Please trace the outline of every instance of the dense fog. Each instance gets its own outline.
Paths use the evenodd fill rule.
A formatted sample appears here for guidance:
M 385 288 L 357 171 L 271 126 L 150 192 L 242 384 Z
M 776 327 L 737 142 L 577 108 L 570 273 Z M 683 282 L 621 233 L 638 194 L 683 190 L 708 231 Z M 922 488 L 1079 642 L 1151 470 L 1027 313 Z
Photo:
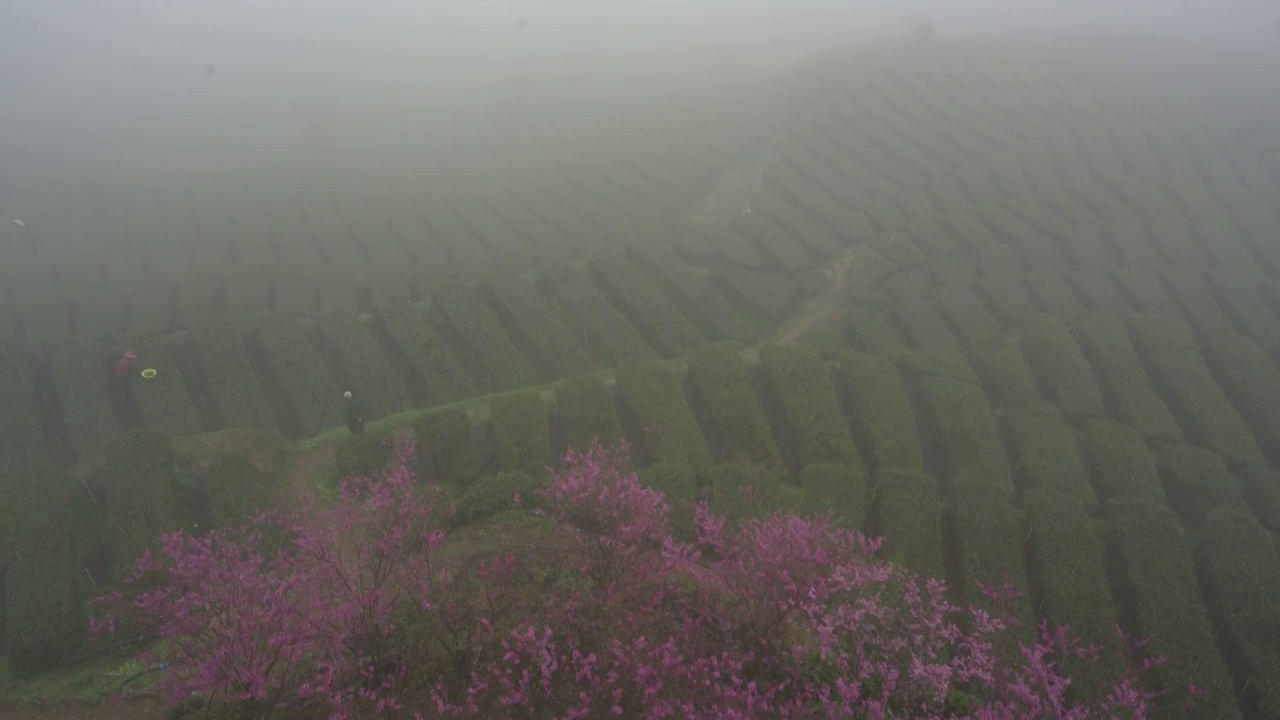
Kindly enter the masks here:
M 271 162 L 287 165 L 321 157 L 340 146 L 373 156 L 404 157 L 483 117 L 548 112 L 557 117 L 586 119 L 629 99 L 728 91 L 806 56 L 857 38 L 902 36 L 927 18 L 941 36 L 1083 25 L 1134 28 L 1153 34 L 1195 34 L 1205 42 L 1258 47 L 1272 59 L 1280 28 L 1263 2 L 1015 2 L 917 2 L 802 0 L 717 0 L 618 2 L 543 0 L 354 3 L 337 0 L 235 3 L 124 0 L 119 2 L 8 2 L 0 12 L 0 87 L 4 87 L 2 154 L 11 182 L 14 171 L 95 166 L 113 173 L 128 171 L 191 173 L 202 167 L 238 167 Z
M 7 0 L 0 4 L 0 708 L 2 718 L 142 717 L 133 694 L 184 700 L 169 718 L 218 715 L 224 698 L 245 717 L 361 701 L 364 709 L 457 703 L 473 717 L 650 717 L 681 706 L 714 717 L 883 714 L 994 717 L 1112 692 L 1090 665 L 1056 661 L 1069 628 L 1121 683 L 1099 711 L 1061 710 L 1062 717 L 1114 715 L 1114 697 L 1158 699 L 1130 717 L 1280 719 L 1280 0 Z M 139 586 L 123 582 L 159 536 L 195 538 L 166 587 L 145 561 Z M 109 642 L 86 635 L 88 599 L 127 588 L 120 632 Z M 235 528 L 270 509 L 297 525 L 241 552 Z M 702 535 L 695 498 L 750 552 Z M 1116 631 L 1138 648 L 1152 683 L 1126 671 Z M 879 565 L 880 558 L 929 580 L 928 600 Z M 985 595 L 1012 613 L 1010 625 L 963 609 Z M 983 658 L 998 647 L 1026 666 L 1020 675 Z M 622 478 L 600 454 L 571 458 L 615 441 Z M 541 686 L 512 681 L 541 663 Z M 849 529 L 885 540 L 873 554 Z M 1040 619 L 1045 646 L 1023 644 Z M 883 601 L 930 617 L 880 612 Z

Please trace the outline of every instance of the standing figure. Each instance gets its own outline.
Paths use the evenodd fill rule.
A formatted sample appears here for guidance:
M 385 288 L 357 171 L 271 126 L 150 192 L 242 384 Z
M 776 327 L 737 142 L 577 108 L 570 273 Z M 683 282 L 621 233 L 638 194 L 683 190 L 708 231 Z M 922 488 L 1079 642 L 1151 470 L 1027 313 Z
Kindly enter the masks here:
M 138 357 L 136 353 L 132 351 L 127 351 L 123 353 L 118 362 L 115 373 L 119 377 L 123 377 L 129 373 L 133 368 Z
M 343 402 L 346 424 L 351 434 L 363 434 L 365 423 L 365 412 L 363 407 L 359 400 L 354 397 L 351 391 L 345 391 L 343 394 Z

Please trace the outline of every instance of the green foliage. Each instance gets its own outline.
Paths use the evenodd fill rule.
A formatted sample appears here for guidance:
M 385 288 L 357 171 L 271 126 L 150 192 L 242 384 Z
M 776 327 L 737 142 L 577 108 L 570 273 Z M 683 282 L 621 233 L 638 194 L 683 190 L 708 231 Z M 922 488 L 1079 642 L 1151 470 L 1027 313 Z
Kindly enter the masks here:
M 825 227 L 809 215 L 804 208 L 783 195 L 779 188 L 763 187 L 752 196 L 751 200 L 753 213 L 761 215 L 770 219 L 791 238 L 795 238 L 812 257 L 819 261 L 828 260 L 839 254 L 841 247 L 839 240 Z
M 1154 670 L 1154 678 L 1167 693 L 1160 703 L 1160 718 L 1204 717 L 1227 718 L 1240 717 L 1232 683 L 1216 645 L 1206 608 L 1202 601 L 1191 554 L 1175 514 L 1161 505 L 1141 500 L 1108 501 L 1109 526 L 1115 551 L 1124 572 L 1119 594 L 1140 633 L 1149 638 L 1152 653 L 1167 657 L 1167 663 Z M 1186 682 L 1192 678 L 1203 694 L 1192 708 L 1186 701 Z
M 1105 408 L 1097 382 L 1087 361 L 1065 325 L 1057 317 L 1041 315 L 1025 321 L 1022 326 L 1024 353 L 1048 399 L 1061 407 L 1068 418 L 1096 417 L 1105 416 Z
M 760 351 L 765 383 L 767 404 L 780 445 L 794 476 L 798 478 L 803 465 L 823 462 L 862 463 L 843 413 L 838 403 L 833 383 L 817 354 L 812 349 L 799 346 L 764 346 Z
M 1252 339 L 1226 328 L 1222 328 L 1205 339 L 1214 374 L 1248 423 L 1255 437 L 1267 439 L 1280 437 L 1280 374 L 1272 363 L 1269 354 Z M 1262 449 L 1274 467 L 1280 457 L 1276 444 L 1263 440 Z M 1261 342 L 1266 342 L 1265 338 L 1275 338 L 1275 334 L 1269 331 L 1256 333 Z M 1269 345 L 1275 347 L 1274 339 Z
M 981 281 L 976 291 L 1003 326 L 1013 325 L 1024 319 L 1038 314 L 1038 310 L 1032 301 L 1024 284 L 1020 281 L 1016 253 L 1010 248 L 989 248 L 983 252 L 980 262 L 987 266 L 987 274 Z
M 1135 316 L 1128 319 L 1127 327 L 1132 340 L 1150 373 L 1153 383 L 1182 423 L 1189 443 L 1205 447 L 1221 454 L 1230 466 L 1258 467 L 1267 464 L 1243 418 L 1227 399 L 1200 353 L 1198 344 L 1186 323 L 1155 316 Z
M 707 339 L 715 341 L 726 340 L 749 342 L 759 340 L 764 334 L 763 325 L 744 314 L 712 286 L 705 277 L 683 262 L 668 248 L 649 243 L 628 247 L 630 257 L 648 270 L 650 274 L 671 298 L 672 302 L 688 317 Z
M 367 476 L 384 468 L 394 458 L 394 449 L 389 438 L 371 433 L 344 436 L 335 446 L 335 465 L 339 479 L 357 476 Z
M 131 385 L 131 395 L 145 424 L 164 429 L 173 436 L 193 434 L 203 431 L 202 419 L 188 393 L 184 379 L 175 360 L 175 351 L 183 340 L 170 334 L 156 333 L 130 333 L 119 340 L 117 353 L 128 349 L 138 354 L 137 372 L 146 367 L 157 369 L 157 376 L 144 382 L 135 375 L 129 378 Z
M 1166 499 L 1153 458 L 1140 432 L 1129 426 L 1103 420 L 1093 420 L 1086 426 L 1083 446 L 1099 493 L 1106 499 L 1138 499 L 1164 504 Z
M 1014 492 L 1011 470 L 998 430 L 993 420 L 987 398 L 980 386 L 951 378 L 931 376 L 923 378 L 920 382 L 924 403 L 937 446 L 953 481 L 971 480 L 988 484 L 1001 490 L 1011 497 Z
M 1039 307 L 1047 314 L 1059 317 L 1073 317 L 1087 310 L 1066 277 L 1053 272 L 1042 272 L 1027 275 L 1027 283 Z
M 907 350 L 889 353 L 888 357 L 906 377 L 933 377 L 948 378 L 967 383 L 978 385 L 983 381 L 970 365 L 966 357 L 948 344 L 947 347 L 919 350 Z
M 16 554 L 5 575 L 5 635 L 10 671 L 20 677 L 55 668 L 76 652 L 84 637 L 87 622 L 78 585 L 79 570 L 73 552 L 73 515 L 70 480 L 64 472 L 51 466 L 40 466 L 11 477 L 10 502 L 4 509 L 11 517 L 14 543 L 23 550 Z
M 124 435 L 112 406 L 99 345 L 84 338 L 68 336 L 49 344 L 48 355 L 57 384 L 63 423 L 72 449 L 82 457 L 99 457 Z
M 1210 511 L 1225 509 L 1249 512 L 1249 507 L 1221 456 L 1208 450 L 1186 445 L 1169 445 L 1160 449 L 1157 460 L 1158 471 L 1168 494 L 1169 504 L 1180 514 L 1185 525 L 1192 528 L 1199 528 Z
M 473 427 L 465 410 L 458 408 L 448 408 L 433 411 L 421 416 L 414 424 L 414 433 L 417 444 L 417 459 L 416 464 L 420 479 L 431 482 L 451 484 L 465 484 L 475 479 L 480 471 L 479 451 Z
M 709 275 L 711 282 L 732 299 L 736 305 L 747 308 L 752 316 L 767 318 L 770 322 L 780 320 L 788 312 L 796 297 L 797 290 L 793 281 L 779 275 L 759 273 L 736 267 L 719 265 L 712 268 Z
M 94 581 L 110 579 L 104 576 L 110 573 L 111 547 L 112 543 L 107 518 L 97 500 L 78 479 L 72 478 L 70 497 L 73 516 L 72 553 L 75 560 L 78 581 L 91 589 Z
M 1098 499 L 1090 482 L 1070 425 L 1057 406 L 1034 399 L 1021 399 L 1007 404 L 1004 410 L 1006 431 L 1011 453 L 1015 459 L 1019 488 L 1053 488 L 1072 496 L 1088 507 L 1097 507 Z
M 816 171 L 819 175 L 828 174 L 827 180 L 838 184 L 817 186 L 804 175 L 783 164 L 770 165 L 765 177 L 764 187 L 774 187 L 792 196 L 799 207 L 803 208 L 808 216 L 821 223 L 841 240 L 847 243 L 863 241 L 874 233 L 867 220 L 865 213 L 844 206 L 823 190 L 824 186 L 834 192 L 835 197 L 856 201 L 857 195 L 839 194 L 841 189 L 856 193 L 856 189 L 840 176 L 832 173 L 823 173 L 821 169 Z M 812 169 L 805 168 L 810 172 L 816 172 Z
M 1114 316 L 1100 313 L 1089 313 L 1078 317 L 1072 323 L 1072 331 L 1082 351 L 1095 369 L 1101 391 L 1121 421 L 1139 430 L 1146 439 L 1169 442 L 1183 442 L 1183 434 L 1171 412 L 1153 388 L 1140 359 L 1125 333 L 1123 322 Z
M 823 361 L 837 361 L 842 353 L 849 349 L 850 343 L 849 339 L 843 328 L 838 326 L 824 325 L 810 328 L 804 331 L 799 338 L 799 342 L 813 348 Z
M 3 574 L 8 563 L 12 560 L 16 547 L 13 536 L 13 514 L 8 509 L 10 505 L 9 485 L 14 477 L 37 466 L 43 452 L 38 426 L 40 416 L 31 384 L 24 367 L 22 348 L 15 344 L 4 342 L 0 344 L 0 407 L 5 408 L 0 415 L 0 630 L 4 627 L 5 607 Z M 0 635 L 0 648 L 4 644 Z
M 932 289 L 935 280 L 926 262 L 922 261 L 893 275 L 883 286 L 879 306 L 892 321 L 896 330 L 901 333 L 907 346 L 928 350 L 949 347 L 958 341 L 933 307 L 925 301 L 924 295 Z
M 4 485 L 8 477 L 35 466 L 43 456 L 39 427 L 40 415 L 30 379 L 25 369 L 22 348 L 14 344 L 0 341 L 0 406 L 5 410 L 0 415 L 0 508 L 4 500 Z M 0 534 L 0 563 L 3 562 L 3 540 Z
M 892 315 L 907 336 L 909 344 L 928 352 L 945 349 L 952 349 L 959 341 L 939 314 L 936 308 L 925 299 L 924 294 L 932 286 L 933 278 L 926 268 L 921 267 L 917 276 L 903 275 L 895 278 L 896 282 L 907 283 L 916 278 L 916 282 L 895 293 L 889 302 Z
M 1084 180 L 1072 184 L 1073 194 L 1102 220 L 1108 223 L 1130 223 L 1139 219 L 1110 193 L 1107 188 L 1096 182 Z
M 220 317 L 208 317 L 193 322 L 189 327 L 188 336 L 199 354 L 207 389 L 229 427 L 247 427 L 263 429 L 275 429 L 275 423 L 262 390 L 255 381 L 252 367 L 239 333 L 228 321 Z
M 698 500 L 700 495 L 697 478 L 694 471 L 686 466 L 673 463 L 660 463 L 639 471 L 638 476 L 642 484 L 664 494 L 669 507 L 668 523 L 673 536 L 684 541 L 692 541 L 696 539 L 694 519 L 694 503 Z
M 936 482 L 929 476 L 919 472 L 890 468 L 877 472 L 873 499 L 871 529 L 873 533 L 884 537 L 887 555 L 925 577 L 944 578 L 939 491 Z
M 365 324 L 356 315 L 345 308 L 333 308 L 314 314 L 314 321 L 349 373 L 354 386 L 341 389 L 353 391 L 364 405 L 369 421 L 402 411 L 407 408 L 408 391 Z
M 431 314 L 438 330 L 456 351 L 467 368 L 481 393 L 490 393 L 534 384 L 537 380 L 535 371 L 513 345 L 490 310 L 485 306 L 476 290 L 456 283 L 448 283 L 435 289 L 431 295 L 435 301 Z
M 623 308 L 628 318 L 642 333 L 650 345 L 661 357 L 668 358 L 683 355 L 704 342 L 701 333 L 670 300 L 666 291 L 648 280 L 640 269 L 623 255 L 612 253 L 601 253 L 593 256 L 590 264 L 591 274 L 602 293 L 613 300 L 616 307 Z
M 601 367 L 615 367 L 621 363 L 655 359 L 657 355 L 647 344 L 630 321 L 608 302 L 582 273 L 571 267 L 559 266 L 546 270 L 537 281 L 543 294 L 549 298 L 548 302 L 577 340 Z
M 1085 694 L 1105 688 L 1105 679 L 1124 665 L 1113 629 L 1118 622 L 1118 613 L 1112 599 L 1102 559 L 1102 545 L 1092 532 L 1090 519 L 1083 506 L 1072 496 L 1053 489 L 1033 489 L 1025 494 L 1023 503 L 1027 518 L 1027 565 L 1041 615 L 1056 624 L 1069 626 L 1083 641 L 1100 644 L 1103 653 L 1097 666 L 1092 667 L 1073 660 L 1067 664 Z
M 241 453 L 225 452 L 213 456 L 204 474 L 205 490 L 209 500 L 210 520 L 215 528 L 233 528 L 248 522 L 255 512 L 277 509 L 283 487 L 278 477 L 273 477 L 257 465 L 252 459 Z
M 739 354 L 740 345 L 729 342 L 709 344 L 693 353 L 687 359 L 686 383 L 691 404 L 700 417 L 702 426 L 716 455 L 716 462 L 748 462 L 761 463 L 775 472 L 785 472 L 785 468 L 766 416 L 753 387 L 749 370 Z
M 750 240 L 735 232 L 727 226 L 715 225 L 710 225 L 703 231 L 708 243 L 714 246 L 723 262 L 729 266 L 758 270 L 764 266 L 764 259 L 759 250 Z M 685 257 L 691 257 L 686 251 L 686 245 L 680 244 L 674 248 Z
M 994 402 L 1007 403 L 1022 399 L 1040 399 L 1040 393 L 1034 373 L 1026 362 L 1017 342 L 1003 339 L 996 339 L 972 346 L 972 359 L 974 366 L 984 385 L 990 393 Z
M 876 309 L 851 305 L 843 312 L 845 331 L 850 337 L 854 346 L 863 351 L 875 353 L 884 353 L 905 350 L 906 348 L 901 339 Z
M 915 415 L 900 374 L 894 364 L 882 356 L 850 351 L 840 355 L 840 366 L 834 375 L 835 386 L 852 430 L 873 469 L 894 467 L 907 470 L 924 471 L 923 453 Z
M 1252 717 L 1280 717 L 1280 602 L 1280 560 L 1268 534 L 1242 507 L 1211 510 L 1198 537 L 1197 548 L 1201 556 L 1200 566 L 1212 601 L 1213 619 L 1228 662 L 1233 668 L 1235 677 L 1251 677 L 1250 685 L 1241 696 L 1246 715 Z
M 968 603 L 980 603 L 983 597 L 976 584 L 999 585 L 1006 580 L 1024 594 L 1029 587 L 1023 557 L 1023 532 L 1017 510 L 1000 491 L 985 484 L 966 482 L 954 485 L 954 535 L 958 546 L 952 549 L 959 554 L 963 585 L 960 589 Z M 1021 625 L 1015 633 L 1022 642 L 1035 641 L 1035 615 L 1028 598 L 1024 596 L 1013 610 Z
M 495 475 L 484 476 L 478 480 L 465 491 L 457 503 L 457 514 L 454 519 L 457 524 L 470 524 L 518 507 L 529 508 L 537 505 L 537 492 L 543 484 L 528 474 L 521 472 L 502 472 Z M 516 506 L 515 499 L 518 495 L 520 499 L 520 505 Z
M 559 381 L 554 387 L 557 415 L 565 436 L 566 449 L 583 452 L 590 448 L 593 439 L 598 437 L 603 445 L 611 446 L 625 436 L 613 399 L 611 390 L 600 377 L 586 376 Z
M 0 504 L 0 649 L 4 649 L 4 630 L 6 619 L 7 606 L 5 577 L 11 561 L 10 554 L 13 550 L 11 529 L 12 523 L 7 502 Z
M 937 305 L 947 317 L 956 325 L 962 341 L 991 338 L 997 335 L 1001 329 L 999 323 L 969 286 L 971 282 L 961 284 L 947 285 L 934 290 Z M 939 259 L 933 263 L 935 276 L 939 271 Z M 968 270 L 970 264 L 959 266 Z
M 865 470 L 859 465 L 833 463 L 816 463 L 804 467 L 801 485 L 802 495 L 801 510 L 806 513 L 824 513 L 832 516 L 832 523 L 837 526 L 861 530 L 865 527 L 868 504 L 868 480 Z
M 761 213 L 753 213 L 734 218 L 732 225 L 733 229 L 754 241 L 763 254 L 772 261 L 768 266 L 778 274 L 790 276 L 813 265 L 815 261 L 799 241 Z
M 267 316 L 258 333 L 262 349 L 287 395 L 300 423 L 300 432 L 303 437 L 310 437 L 325 429 L 342 423 L 342 388 L 337 388 L 315 349 L 307 338 L 304 328 L 293 316 L 283 313 L 274 313 Z
M 1033 272 L 1054 272 L 1061 270 L 1065 259 L 1060 249 L 1053 240 L 1019 217 L 1011 213 L 999 203 L 985 202 L 972 209 L 974 213 L 1004 241 L 1017 248 L 1025 261 Z M 1011 158 L 1011 174 L 1016 177 L 1022 175 L 1022 169 L 1016 158 Z M 1007 167 L 998 159 L 996 167 Z
M 1105 178 L 1107 192 L 1114 197 L 1116 202 L 1135 213 L 1148 224 L 1154 224 L 1162 219 L 1179 216 L 1179 211 L 1170 201 L 1162 189 L 1154 185 L 1144 178 L 1126 172 L 1122 174 L 1109 175 Z
M 698 424 L 686 400 L 680 378 L 669 368 L 659 363 L 644 363 L 620 367 L 616 373 L 621 414 L 640 466 L 666 462 L 683 463 L 698 467 L 711 463 L 710 453 Z
M 499 471 L 521 472 L 539 476 L 544 471 L 550 460 L 550 433 L 547 408 L 539 389 L 534 388 L 497 396 L 491 402 L 491 415 L 490 424 L 497 441 L 498 456 L 497 467 Z
M 403 355 L 427 387 L 434 402 L 440 404 L 451 402 L 475 395 L 479 392 L 465 368 L 446 343 L 434 330 L 419 306 L 395 303 L 380 303 L 377 309 L 377 316 L 388 339 Z
M 762 466 L 744 463 L 725 463 L 708 468 L 703 475 L 709 485 L 712 510 L 726 515 L 729 523 L 737 524 L 750 519 L 763 517 L 773 513 L 796 512 L 803 502 L 803 495 L 797 488 L 779 481 L 775 475 Z
M 108 457 L 105 469 L 107 484 L 106 514 L 117 578 L 126 576 L 132 569 L 134 560 L 162 534 L 178 528 L 184 524 L 178 497 L 174 450 L 170 438 L 158 430 L 145 428 L 129 432 Z
M 1112 281 L 1105 274 L 1099 273 L 1077 272 L 1069 276 L 1071 285 L 1074 290 L 1088 307 L 1092 307 L 1104 312 L 1119 314 L 1129 313 L 1131 307 L 1128 301 Z
M 510 319 L 507 323 L 513 332 L 515 342 L 523 348 L 538 371 L 539 379 L 544 381 L 587 374 L 597 369 L 597 365 L 574 337 L 568 328 L 559 320 L 537 292 L 534 283 L 525 278 L 513 276 L 487 279 L 480 291 L 495 309 L 495 314 L 502 320 L 504 315 Z

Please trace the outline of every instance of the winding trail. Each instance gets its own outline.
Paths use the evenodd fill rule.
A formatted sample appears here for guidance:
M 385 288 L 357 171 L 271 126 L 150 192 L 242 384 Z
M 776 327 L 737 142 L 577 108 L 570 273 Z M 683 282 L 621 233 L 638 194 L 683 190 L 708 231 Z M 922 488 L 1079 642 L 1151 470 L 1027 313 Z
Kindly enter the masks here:
M 335 446 L 331 442 L 317 449 L 299 454 L 294 460 L 286 479 L 286 486 L 290 494 L 301 504 L 318 503 L 320 499 L 317 493 L 316 478 L 318 472 L 333 465 L 335 461 Z
M 795 342 L 807 331 L 815 327 L 825 324 L 838 318 L 846 285 L 850 276 L 848 271 L 853 261 L 853 253 L 847 253 L 829 262 L 821 271 L 832 276 L 829 285 L 814 297 L 810 298 L 801 312 L 785 321 L 774 336 L 760 344 L 787 344 Z
M 760 189 L 763 177 L 769 166 L 777 160 L 775 148 L 778 139 L 775 135 L 758 151 L 720 174 L 710 189 L 686 214 L 686 220 L 703 225 L 728 225 L 738 215 L 748 208 L 750 199 Z M 774 335 L 745 349 L 744 354 L 755 355 L 761 345 L 794 343 L 807 331 L 837 318 L 845 289 L 850 277 L 849 271 L 855 260 L 855 253 L 851 251 L 826 263 L 819 271 L 830 276 L 830 282 L 824 290 L 808 300 L 800 312 L 785 321 Z

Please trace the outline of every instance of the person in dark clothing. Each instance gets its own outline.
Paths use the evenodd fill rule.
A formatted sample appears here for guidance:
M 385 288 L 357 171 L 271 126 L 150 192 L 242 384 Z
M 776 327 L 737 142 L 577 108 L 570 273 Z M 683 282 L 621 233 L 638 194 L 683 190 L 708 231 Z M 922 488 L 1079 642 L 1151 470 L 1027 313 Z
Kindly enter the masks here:
M 351 434 L 363 434 L 365 423 L 365 412 L 362 403 L 354 397 L 351 391 L 345 391 L 343 395 L 343 402 L 346 424 Z

